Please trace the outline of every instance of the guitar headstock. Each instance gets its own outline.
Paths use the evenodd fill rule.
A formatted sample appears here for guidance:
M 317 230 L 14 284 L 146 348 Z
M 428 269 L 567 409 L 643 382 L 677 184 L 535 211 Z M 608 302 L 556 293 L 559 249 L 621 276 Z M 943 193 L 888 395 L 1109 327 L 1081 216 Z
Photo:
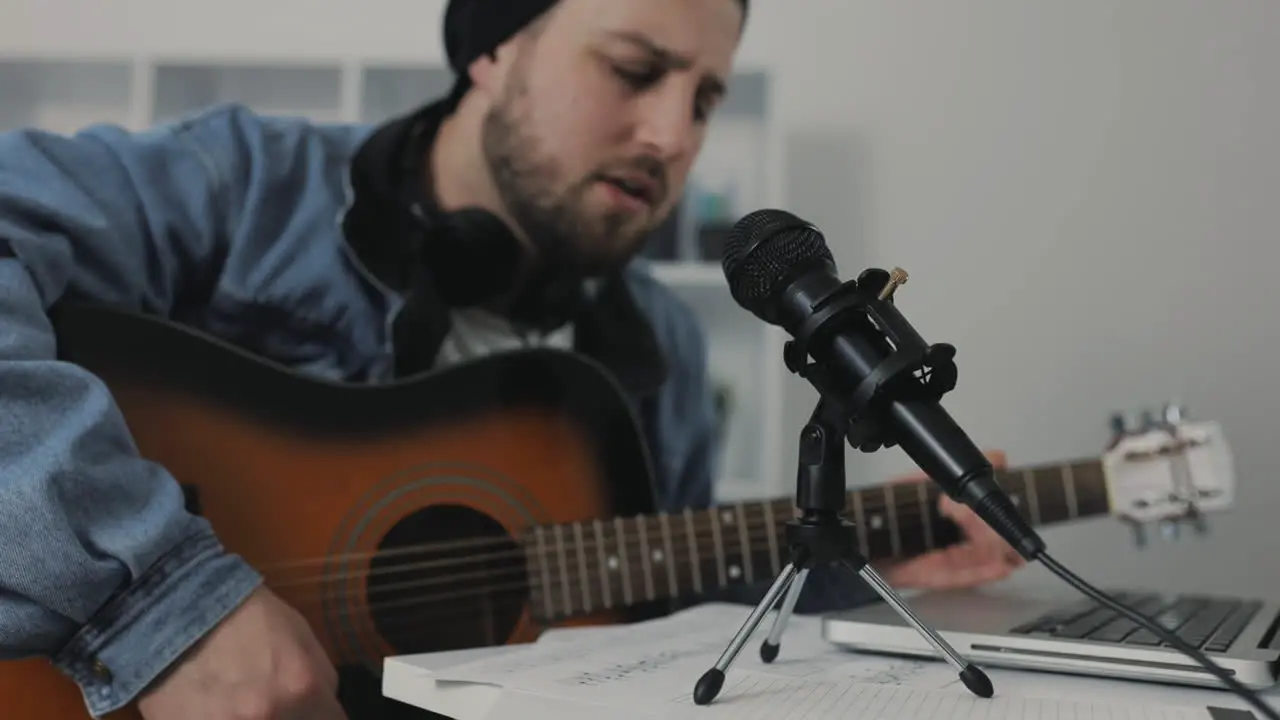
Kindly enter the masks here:
M 1135 423 L 1122 416 L 1112 416 L 1112 444 L 1102 457 L 1110 505 L 1112 512 L 1133 526 L 1138 544 L 1144 544 L 1146 525 L 1157 524 L 1166 537 L 1176 538 L 1183 524 L 1189 524 L 1201 534 L 1205 531 L 1205 514 L 1228 510 L 1234 503 L 1235 477 L 1233 455 L 1219 423 L 1208 421 L 1188 421 L 1181 407 L 1171 403 L 1159 414 L 1142 412 Z

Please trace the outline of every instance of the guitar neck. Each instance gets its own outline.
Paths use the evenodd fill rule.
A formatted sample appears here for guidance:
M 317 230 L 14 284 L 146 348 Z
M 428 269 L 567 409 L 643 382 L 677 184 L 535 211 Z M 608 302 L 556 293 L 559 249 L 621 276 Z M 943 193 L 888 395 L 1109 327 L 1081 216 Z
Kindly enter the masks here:
M 731 586 L 772 581 L 786 560 L 785 523 L 796 515 L 793 497 L 719 505 L 711 509 L 534 527 L 523 540 L 528 564 L 530 599 L 535 615 L 541 619 L 563 618 L 650 601 L 711 593 Z M 941 492 L 933 482 L 883 484 L 849 491 L 844 514 L 854 524 L 859 552 L 871 562 L 910 558 L 959 541 L 957 526 L 937 512 Z M 997 471 L 997 480 L 1034 527 L 1109 514 L 1110 508 L 1102 464 L 1098 459 Z

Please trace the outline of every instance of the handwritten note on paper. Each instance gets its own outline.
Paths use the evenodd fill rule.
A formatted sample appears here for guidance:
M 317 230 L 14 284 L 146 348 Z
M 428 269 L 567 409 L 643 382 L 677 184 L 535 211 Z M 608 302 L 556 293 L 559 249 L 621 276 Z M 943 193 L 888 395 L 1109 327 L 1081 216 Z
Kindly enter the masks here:
M 986 700 L 962 692 L 917 690 L 906 687 L 774 677 L 750 673 L 725 686 L 716 702 L 706 707 L 695 707 L 688 694 L 672 697 L 671 704 L 689 706 L 679 716 L 692 718 L 708 715 L 745 720 L 816 720 L 820 718 L 855 717 L 861 720 L 953 720 L 960 717 L 969 720 L 1210 720 L 1207 709 L 998 696 Z
M 441 680 L 486 683 L 537 693 L 561 693 L 567 688 L 579 688 L 603 695 L 651 698 L 678 677 L 691 693 L 694 680 L 713 665 L 751 609 L 729 604 L 708 604 L 671 616 L 631 626 L 603 628 L 598 635 L 576 632 L 559 640 L 537 643 L 497 658 L 450 668 L 436 676 Z M 796 617 L 789 625 L 783 640 L 783 652 L 776 664 L 782 674 L 806 674 L 837 664 L 839 660 L 815 661 L 822 654 L 840 655 L 822 640 L 817 619 Z M 735 669 L 760 670 L 771 667 L 759 660 L 757 648 L 773 618 L 771 613 L 735 663 Z

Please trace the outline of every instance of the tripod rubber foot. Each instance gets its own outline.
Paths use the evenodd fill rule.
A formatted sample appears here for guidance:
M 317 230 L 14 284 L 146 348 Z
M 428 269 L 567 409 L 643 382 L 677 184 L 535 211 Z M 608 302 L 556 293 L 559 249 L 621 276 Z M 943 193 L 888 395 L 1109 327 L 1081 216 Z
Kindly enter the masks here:
M 723 685 L 725 678 L 724 673 L 718 669 L 712 668 L 703 674 L 696 684 L 693 696 L 696 705 L 707 705 L 717 696 Z
M 974 694 L 979 697 L 986 698 L 991 698 L 994 693 L 994 688 L 989 678 L 983 671 L 973 664 L 969 664 L 958 674 L 964 685 Z
M 767 640 L 762 643 L 760 650 L 760 656 L 763 662 L 767 664 L 773 662 L 778 656 L 780 649 L 780 645 L 771 643 Z

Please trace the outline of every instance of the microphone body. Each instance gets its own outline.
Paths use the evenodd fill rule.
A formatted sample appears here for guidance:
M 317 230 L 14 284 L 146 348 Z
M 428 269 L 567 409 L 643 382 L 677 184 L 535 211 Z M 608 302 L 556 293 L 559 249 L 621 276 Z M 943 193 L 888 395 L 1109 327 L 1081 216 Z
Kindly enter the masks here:
M 856 281 L 842 282 L 823 237 L 815 227 L 784 211 L 760 210 L 739 221 L 725 246 L 725 273 L 736 301 L 765 321 L 783 327 L 792 338 L 786 349 L 787 367 L 810 380 L 823 398 L 840 405 L 850 418 L 847 441 L 864 452 L 897 445 L 951 498 L 969 507 L 1025 558 L 1034 561 L 1046 547 L 995 480 L 993 466 L 938 400 L 955 385 L 954 348 L 948 345 L 928 345 L 893 305 L 889 274 L 881 270 L 867 270 Z

